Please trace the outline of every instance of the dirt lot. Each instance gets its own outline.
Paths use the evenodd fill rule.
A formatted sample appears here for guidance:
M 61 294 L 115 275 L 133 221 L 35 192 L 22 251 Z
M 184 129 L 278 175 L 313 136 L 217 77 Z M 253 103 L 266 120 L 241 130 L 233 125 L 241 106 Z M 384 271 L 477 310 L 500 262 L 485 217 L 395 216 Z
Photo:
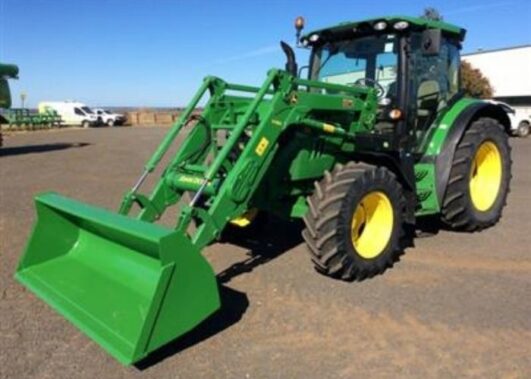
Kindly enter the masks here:
M 502 222 L 490 231 L 471 235 L 441 231 L 431 238 L 417 239 L 415 248 L 408 249 L 402 261 L 384 275 L 361 283 L 349 284 L 327 278 L 315 273 L 300 238 L 300 224 L 270 224 L 269 238 L 239 246 L 227 244 L 214 244 L 205 253 L 219 274 L 224 305 L 221 311 L 196 330 L 159 351 L 140 365 L 126 368 L 121 366 L 75 328 L 13 280 L 13 273 L 34 219 L 33 195 L 40 191 L 51 190 L 111 209 L 116 209 L 123 192 L 133 184 L 144 162 L 165 132 L 165 128 L 108 128 L 28 133 L 8 137 L 1 151 L 0 166 L 0 378 L 7 378 L 286 378 L 531 378 L 531 190 L 531 140 L 512 140 L 514 164 L 512 189 Z

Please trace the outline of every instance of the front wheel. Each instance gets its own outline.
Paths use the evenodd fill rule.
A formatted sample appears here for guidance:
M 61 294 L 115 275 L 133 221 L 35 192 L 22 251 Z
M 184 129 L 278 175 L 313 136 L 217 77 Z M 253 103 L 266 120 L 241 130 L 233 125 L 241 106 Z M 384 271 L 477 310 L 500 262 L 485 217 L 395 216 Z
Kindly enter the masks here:
M 500 220 L 507 196 L 510 190 L 511 164 L 510 148 L 507 134 L 502 126 L 497 120 L 489 118 L 480 118 L 469 126 L 458 145 L 454 155 L 448 184 L 443 201 L 442 212 L 442 221 L 453 229 L 467 231 L 478 231 L 494 225 Z
M 339 165 L 330 173 L 326 173 L 322 181 L 316 184 L 314 194 L 308 198 L 309 211 L 304 218 L 306 226 L 303 235 L 317 271 L 326 275 L 348 281 L 366 279 L 382 273 L 396 262 L 403 251 L 405 201 L 402 188 L 393 173 L 388 168 L 359 163 L 350 163 L 344 166 Z
M 115 123 L 114 120 L 110 119 L 107 121 L 107 126 L 110 127 L 114 127 Z
M 84 128 L 89 128 L 90 126 L 90 125 L 89 121 L 86 120 L 82 122 L 81 126 Z

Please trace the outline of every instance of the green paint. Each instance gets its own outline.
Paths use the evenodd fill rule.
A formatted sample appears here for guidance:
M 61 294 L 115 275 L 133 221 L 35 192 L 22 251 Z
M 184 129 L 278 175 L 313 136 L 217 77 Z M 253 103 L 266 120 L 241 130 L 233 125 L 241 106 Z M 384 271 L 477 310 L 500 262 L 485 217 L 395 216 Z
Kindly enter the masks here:
M 12 79 L 17 78 L 19 71 L 17 65 L 8 64 L 4 64 L 0 63 L 0 108 L 11 108 L 11 95 L 9 86 L 8 79 Z
M 419 163 L 415 165 L 416 189 L 418 206 L 415 215 L 420 216 L 439 213 L 440 209 L 440 206 L 438 202 L 435 186 L 435 166 L 432 164 Z
M 228 83 L 216 77 L 206 77 L 191 101 L 144 166 L 144 174 L 135 187 L 124 195 L 118 214 L 83 204 L 55 194 L 44 194 L 36 197 L 38 219 L 16 274 L 16 278 L 91 337 L 122 363 L 133 363 L 175 338 L 187 332 L 220 307 L 215 274 L 200 253 L 203 248 L 216 240 L 231 220 L 254 208 L 288 218 L 304 216 L 308 209 L 305 199 L 314 192 L 314 183 L 336 164 L 385 157 L 415 157 L 414 167 L 417 215 L 435 214 L 441 209 L 435 192 L 436 174 L 432 158 L 437 157 L 457 117 L 476 100 L 464 99 L 440 113 L 424 139 L 409 147 L 407 139 L 414 134 L 398 137 L 395 132 L 382 132 L 375 126 L 378 103 L 375 89 L 354 85 L 347 86 L 297 78 L 284 71 L 273 69 L 268 72 L 263 84 L 259 87 Z M 179 136 L 183 141 L 173 156 L 169 157 L 154 187 L 147 193 L 140 192 L 140 186 L 146 175 L 153 173 Z M 419 28 L 443 28 L 447 33 L 462 34 L 462 30 L 451 25 L 413 18 L 387 17 L 387 21 L 407 20 Z M 153 225 L 168 208 L 178 206 L 174 230 Z M 199 103 L 205 104 L 200 117 L 192 116 Z M 352 28 L 360 23 L 346 23 L 330 29 Z M 191 195 L 192 201 L 180 202 L 185 194 Z
M 51 193 L 36 196 L 38 220 L 29 243 L 17 269 L 16 278 L 87 334 L 123 364 L 130 364 L 144 357 L 151 351 L 194 327 L 219 307 L 219 301 L 216 279 L 211 268 L 188 238 L 177 232 L 88 205 Z
M 440 152 L 449 133 L 457 118 L 468 106 L 481 101 L 481 100 L 469 98 L 463 98 L 454 104 L 451 108 L 442 111 L 442 114 L 439 116 L 435 126 L 435 131 L 425 147 L 424 155 L 429 156 L 437 156 Z

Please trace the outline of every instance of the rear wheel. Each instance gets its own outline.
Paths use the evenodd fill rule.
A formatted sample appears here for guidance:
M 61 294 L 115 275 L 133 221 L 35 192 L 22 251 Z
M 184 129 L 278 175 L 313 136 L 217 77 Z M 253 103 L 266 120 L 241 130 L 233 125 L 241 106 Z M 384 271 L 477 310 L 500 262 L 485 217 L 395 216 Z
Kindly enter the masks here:
M 511 176 L 511 165 L 510 148 L 507 135 L 502 125 L 496 120 L 489 118 L 481 118 L 470 125 L 457 147 L 453 160 L 448 185 L 443 202 L 442 213 L 442 221 L 455 230 L 473 231 L 485 229 L 497 223 L 501 217 L 508 193 Z
M 308 198 L 309 210 L 304 219 L 306 226 L 303 235 L 317 271 L 329 276 L 349 281 L 369 278 L 381 273 L 394 264 L 403 252 L 402 241 L 404 234 L 404 223 L 403 219 L 405 204 L 402 188 L 393 173 L 386 168 L 365 164 L 350 163 L 345 166 L 339 165 L 330 173 L 326 173 L 322 181 L 316 184 L 314 194 Z
M 518 136 L 524 138 L 528 136 L 530 132 L 530 126 L 528 122 L 522 121 L 519 125 L 517 131 Z
M 115 123 L 114 120 L 110 119 L 107 121 L 107 126 L 112 127 L 116 124 Z

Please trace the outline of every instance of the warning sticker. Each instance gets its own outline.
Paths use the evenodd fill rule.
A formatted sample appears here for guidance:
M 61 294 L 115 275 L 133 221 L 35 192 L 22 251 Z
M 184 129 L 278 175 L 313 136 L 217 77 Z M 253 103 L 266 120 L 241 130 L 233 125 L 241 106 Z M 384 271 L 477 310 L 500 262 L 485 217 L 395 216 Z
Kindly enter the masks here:
M 258 156 L 262 156 L 267 148 L 269 144 L 268 138 L 262 137 L 255 150 L 255 151 Z

